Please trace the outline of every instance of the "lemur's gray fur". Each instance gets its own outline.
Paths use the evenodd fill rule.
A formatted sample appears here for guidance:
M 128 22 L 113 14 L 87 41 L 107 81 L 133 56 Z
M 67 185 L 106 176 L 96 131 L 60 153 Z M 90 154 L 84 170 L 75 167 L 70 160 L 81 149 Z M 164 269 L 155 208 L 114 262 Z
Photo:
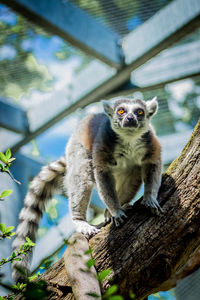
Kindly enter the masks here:
M 157 111 L 158 106 L 156 97 L 146 102 L 142 100 L 120 97 L 107 101 L 103 101 L 104 113 L 94 114 L 83 119 L 69 140 L 66 149 L 66 158 L 63 157 L 48 166 L 43 167 L 41 171 L 33 181 L 30 186 L 29 191 L 25 199 L 25 203 L 19 217 L 19 224 L 16 233 L 16 237 L 13 243 L 14 250 L 24 243 L 26 235 L 34 241 L 39 222 L 46 203 L 57 189 L 63 187 L 67 193 L 70 205 L 71 215 L 77 231 L 89 236 L 93 235 L 99 231 L 96 227 L 89 224 L 86 220 L 86 213 L 89 202 L 92 189 L 95 184 L 101 200 L 105 203 L 107 208 L 105 218 L 107 223 L 111 218 L 117 227 L 125 221 L 126 213 L 123 206 L 129 203 L 134 197 L 143 182 L 144 182 L 144 195 L 142 203 L 156 213 L 162 210 L 157 200 L 157 194 L 160 186 L 161 178 L 161 149 L 160 144 L 150 124 L 150 119 Z M 27 270 L 27 261 L 15 262 L 13 268 L 13 276 L 15 280 L 19 279 L 19 275 L 16 271 L 16 266 L 24 266 Z

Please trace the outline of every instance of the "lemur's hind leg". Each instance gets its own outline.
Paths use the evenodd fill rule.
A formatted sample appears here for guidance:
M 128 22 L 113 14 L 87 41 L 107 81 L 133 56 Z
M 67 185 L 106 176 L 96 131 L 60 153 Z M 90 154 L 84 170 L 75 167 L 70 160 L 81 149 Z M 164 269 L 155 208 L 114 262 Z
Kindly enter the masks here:
M 75 148 L 73 152 L 68 151 L 68 155 L 69 167 L 67 171 L 66 179 L 65 180 L 69 202 L 72 218 L 76 231 L 85 234 L 83 235 L 91 236 L 95 234 L 100 231 L 96 227 L 89 224 L 86 218 L 87 210 L 90 200 L 92 190 L 94 183 L 92 176 L 92 172 L 91 161 L 86 152 L 83 148 L 79 147 L 79 151 L 77 153 Z M 74 166 L 70 165 L 70 161 L 73 161 L 73 165 Z
M 92 188 L 92 186 L 89 186 L 83 182 L 82 183 L 82 179 L 80 183 L 79 181 L 79 185 L 77 184 L 75 188 L 76 188 L 76 193 L 73 192 L 73 187 L 72 189 L 72 193 L 70 190 L 69 192 L 70 210 L 71 208 L 72 219 L 75 226 L 77 232 L 80 232 L 84 234 L 84 235 L 91 236 L 99 232 L 100 231 L 96 227 L 89 224 L 86 219 L 87 208 L 89 204 Z

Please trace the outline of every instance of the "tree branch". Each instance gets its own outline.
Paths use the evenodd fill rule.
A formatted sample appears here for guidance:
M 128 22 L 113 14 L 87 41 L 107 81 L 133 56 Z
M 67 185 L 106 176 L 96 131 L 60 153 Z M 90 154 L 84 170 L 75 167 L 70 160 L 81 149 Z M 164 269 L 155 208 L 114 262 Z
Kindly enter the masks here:
M 64 260 L 67 274 L 69 278 L 70 282 L 72 286 L 72 290 L 76 300 L 94 300 L 94 298 L 88 294 L 101 295 L 100 285 L 97 279 L 97 274 L 93 264 L 93 260 L 91 257 L 91 253 L 87 239 L 83 235 L 79 233 L 75 233 L 69 240 L 68 247 L 64 254 Z
M 92 250 L 92 255 L 95 261 L 96 270 L 99 272 L 105 269 L 111 269 L 111 275 L 103 281 L 103 289 L 107 289 L 113 283 L 117 284 L 119 289 L 118 291 L 125 299 L 129 299 L 129 290 L 136 294 L 137 299 L 143 299 L 149 295 L 156 292 L 169 289 L 176 285 L 177 280 L 191 273 L 200 263 L 200 226 L 199 228 L 200 218 L 200 120 L 195 128 L 190 140 L 184 148 L 180 157 L 173 162 L 163 176 L 158 198 L 159 202 L 164 209 L 164 213 L 159 216 L 152 216 L 148 210 L 137 201 L 129 213 L 127 222 L 120 228 L 115 228 L 111 223 L 102 229 L 99 234 L 90 239 L 89 244 Z M 66 274 L 63 257 L 41 276 L 46 280 L 50 286 L 56 286 L 57 291 L 54 296 L 54 299 L 74 299 L 69 278 Z

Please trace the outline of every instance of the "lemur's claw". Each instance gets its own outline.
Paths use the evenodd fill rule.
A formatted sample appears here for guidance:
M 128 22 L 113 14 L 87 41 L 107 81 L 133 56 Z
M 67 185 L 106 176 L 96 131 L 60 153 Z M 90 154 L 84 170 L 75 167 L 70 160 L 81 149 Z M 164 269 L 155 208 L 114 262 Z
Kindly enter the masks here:
M 125 214 L 124 210 L 120 209 L 116 215 L 117 216 L 112 217 L 112 220 L 116 227 L 120 227 L 124 222 L 127 217 L 126 212 Z
M 158 201 L 154 199 L 154 200 L 143 201 L 140 203 L 144 205 L 149 209 L 150 209 L 152 214 L 154 215 L 158 215 L 159 217 L 159 215 L 164 213 L 164 211 L 160 205 L 159 205 Z

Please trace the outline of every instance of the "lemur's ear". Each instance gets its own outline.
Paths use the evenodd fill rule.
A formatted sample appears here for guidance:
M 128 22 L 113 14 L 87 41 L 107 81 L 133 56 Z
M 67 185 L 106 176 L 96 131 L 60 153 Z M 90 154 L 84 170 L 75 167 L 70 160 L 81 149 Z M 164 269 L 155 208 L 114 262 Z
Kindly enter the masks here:
M 111 102 L 112 101 L 102 100 L 101 101 L 101 102 L 103 106 L 104 111 L 108 116 L 112 116 L 113 114 L 113 106 Z
M 154 99 L 149 100 L 146 102 L 147 110 L 147 116 L 150 118 L 157 113 L 158 107 L 157 97 L 152 98 Z

